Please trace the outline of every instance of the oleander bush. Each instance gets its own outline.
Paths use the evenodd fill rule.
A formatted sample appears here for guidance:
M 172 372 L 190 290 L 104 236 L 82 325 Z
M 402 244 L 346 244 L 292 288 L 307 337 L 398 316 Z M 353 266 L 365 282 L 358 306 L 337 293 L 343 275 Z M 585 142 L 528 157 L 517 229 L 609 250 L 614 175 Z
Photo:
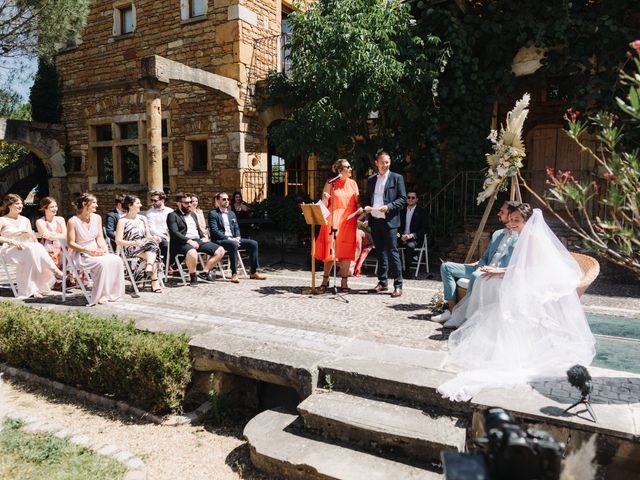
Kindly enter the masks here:
M 153 333 L 137 330 L 132 322 L 121 321 L 116 318 L 104 319 L 82 312 L 56 312 L 17 305 L 7 302 L 0 302 L 0 360 L 17 367 L 27 369 L 41 376 L 130 403 L 153 413 L 160 414 L 179 409 L 191 377 L 191 364 L 187 336 L 182 334 Z

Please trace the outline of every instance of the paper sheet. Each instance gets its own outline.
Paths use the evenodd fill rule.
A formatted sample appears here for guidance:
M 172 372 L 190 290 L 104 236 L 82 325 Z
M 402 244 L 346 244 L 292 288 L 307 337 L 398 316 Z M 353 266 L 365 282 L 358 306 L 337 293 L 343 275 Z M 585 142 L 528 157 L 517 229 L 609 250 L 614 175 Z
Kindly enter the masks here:
M 385 218 L 385 213 L 384 213 L 380 211 L 380 207 L 373 207 L 370 213 L 372 217 L 376 218 L 381 219 Z
M 330 212 L 321 200 L 315 203 L 320 206 L 320 208 L 325 219 L 329 217 L 330 213 Z

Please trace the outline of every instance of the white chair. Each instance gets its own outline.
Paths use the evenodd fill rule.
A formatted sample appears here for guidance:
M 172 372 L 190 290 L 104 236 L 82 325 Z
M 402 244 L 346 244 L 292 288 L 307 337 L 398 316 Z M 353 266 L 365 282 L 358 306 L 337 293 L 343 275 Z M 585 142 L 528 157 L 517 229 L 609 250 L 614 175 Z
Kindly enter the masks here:
M 224 279 L 226 280 L 225 271 L 231 276 L 231 263 L 228 250 L 225 255 L 221 261 L 218 265 Z M 246 271 L 241 254 L 246 252 L 242 249 L 237 250 L 237 265 L 241 271 L 244 279 L 249 277 Z
M 63 274 L 61 291 L 63 303 L 66 299 L 67 281 L 67 272 L 70 272 L 81 290 L 88 304 L 90 304 L 90 297 L 87 291 L 87 288 L 74 261 L 73 260 L 68 249 L 68 245 L 66 239 L 60 239 L 59 241 L 61 245 L 62 259 L 62 268 Z
M 0 286 L 9 286 L 11 289 L 14 297 L 18 297 L 17 291 L 17 287 L 16 274 L 17 266 L 12 262 L 7 262 L 4 255 L 0 255 Z
M 370 250 L 366 258 L 362 264 L 362 268 L 367 267 L 374 267 L 374 274 L 377 274 L 378 266 L 377 253 L 374 247 L 372 250 Z
M 414 249 L 414 253 L 418 253 L 418 259 L 415 268 L 414 278 L 417 278 L 421 265 L 424 265 L 425 269 L 425 273 L 430 273 L 429 266 L 428 249 L 427 240 L 427 236 L 428 235 L 424 234 L 423 242 L 421 247 L 415 250 Z M 409 262 L 413 263 L 413 259 L 409 259 Z
M 103 235 L 105 240 L 106 246 L 107 244 L 107 249 L 109 253 L 115 253 L 112 246 L 110 238 L 107 235 L 106 229 L 107 228 L 103 227 Z

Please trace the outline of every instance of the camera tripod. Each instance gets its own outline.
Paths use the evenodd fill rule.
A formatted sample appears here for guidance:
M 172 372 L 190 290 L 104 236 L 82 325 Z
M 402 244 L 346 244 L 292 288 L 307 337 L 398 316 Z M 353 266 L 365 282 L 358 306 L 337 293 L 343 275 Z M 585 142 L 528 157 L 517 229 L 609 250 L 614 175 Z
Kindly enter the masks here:
M 589 395 L 582 395 L 579 401 L 576 402 L 572 405 L 566 409 L 565 409 L 563 413 L 568 413 L 568 412 L 581 404 L 585 406 L 587 411 L 590 415 L 595 423 L 598 423 L 597 418 L 589 400 Z

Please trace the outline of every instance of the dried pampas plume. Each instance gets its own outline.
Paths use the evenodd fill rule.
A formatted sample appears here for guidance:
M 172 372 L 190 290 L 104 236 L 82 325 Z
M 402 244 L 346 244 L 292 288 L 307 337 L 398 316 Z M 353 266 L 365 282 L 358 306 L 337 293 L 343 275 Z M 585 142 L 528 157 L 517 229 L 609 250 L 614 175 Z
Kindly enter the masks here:
M 580 449 L 573 452 L 564 460 L 562 473 L 559 480 L 594 480 L 596 475 L 597 467 L 595 462 L 596 448 L 596 435 L 593 435 L 589 440 L 582 445 Z

